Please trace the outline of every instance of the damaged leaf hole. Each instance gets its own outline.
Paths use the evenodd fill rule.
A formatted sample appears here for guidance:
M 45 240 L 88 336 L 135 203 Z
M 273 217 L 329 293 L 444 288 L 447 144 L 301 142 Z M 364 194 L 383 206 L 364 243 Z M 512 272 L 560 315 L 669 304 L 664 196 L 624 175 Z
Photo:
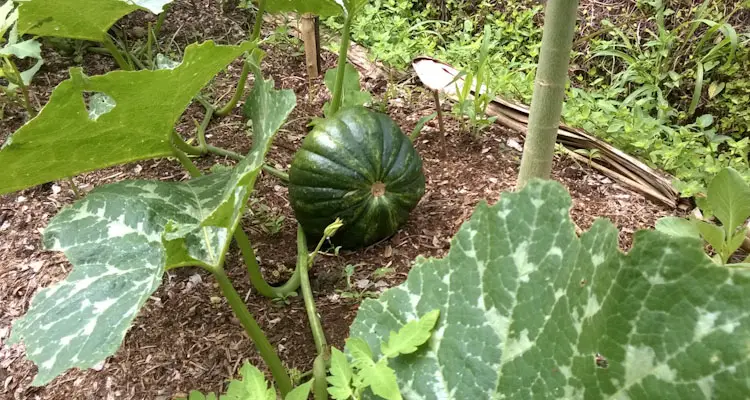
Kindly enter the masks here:
M 89 120 L 97 121 L 99 117 L 112 111 L 116 105 L 115 99 L 103 92 L 83 92 L 83 97 L 88 113 Z

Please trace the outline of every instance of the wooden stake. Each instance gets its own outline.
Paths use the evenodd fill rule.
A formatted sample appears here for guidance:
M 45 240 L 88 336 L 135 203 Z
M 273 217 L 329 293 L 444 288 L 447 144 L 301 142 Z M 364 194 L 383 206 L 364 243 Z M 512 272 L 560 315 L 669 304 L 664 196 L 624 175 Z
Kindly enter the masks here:
M 313 14 L 307 13 L 302 16 L 301 23 L 301 34 L 305 49 L 306 59 L 306 65 L 309 79 L 317 78 L 321 72 L 320 63 L 321 65 L 320 53 L 319 30 L 319 18 Z
M 433 92 L 436 108 L 438 119 L 439 131 L 441 144 L 442 154 L 445 158 L 446 154 L 446 134 L 444 128 L 442 110 L 441 108 L 439 92 L 436 90 L 430 90 Z

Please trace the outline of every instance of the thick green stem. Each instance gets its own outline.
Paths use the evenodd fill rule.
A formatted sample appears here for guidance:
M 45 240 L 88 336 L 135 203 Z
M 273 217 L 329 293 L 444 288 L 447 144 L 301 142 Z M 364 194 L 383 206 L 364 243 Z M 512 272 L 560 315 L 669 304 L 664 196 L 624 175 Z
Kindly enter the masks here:
M 282 298 L 290 294 L 299 288 L 300 282 L 300 269 L 298 264 L 292 276 L 284 285 L 277 287 L 269 285 L 262 276 L 255 254 L 250 241 L 246 234 L 242 229 L 239 228 L 235 231 L 234 238 L 242 253 L 247 269 L 250 280 L 253 286 L 261 295 L 271 298 Z
M 201 176 L 202 174 L 201 172 L 194 163 L 192 163 L 185 152 L 174 146 L 173 147 L 173 152 L 175 156 L 180 162 L 183 166 L 193 178 Z
M 207 145 L 207 151 L 212 153 L 232 159 L 237 161 L 241 161 L 245 157 L 240 154 L 233 151 L 210 145 Z
M 188 144 L 181 138 L 177 132 L 173 130 L 172 135 L 172 143 L 174 147 L 187 154 L 192 155 L 200 156 L 205 154 L 206 150 L 203 150 L 198 147 L 195 147 Z
M 201 150 L 207 151 L 208 146 L 205 137 L 205 133 L 208 126 L 212 118 L 215 113 L 215 108 L 208 103 L 206 106 L 206 113 L 202 122 L 198 127 L 197 130 L 196 136 L 198 140 L 198 145 Z
M 211 145 L 207 145 L 207 151 L 218 155 L 223 156 L 239 161 L 245 158 L 241 154 L 225 149 L 217 147 Z M 287 173 L 266 164 L 262 167 L 265 172 L 281 180 L 285 184 L 289 182 L 289 177 Z
M 262 168 L 267 173 L 277 178 L 282 181 L 283 184 L 288 184 L 289 182 L 289 176 L 286 172 L 282 171 L 270 166 L 271 165 L 264 164 Z
M 258 8 L 252 32 L 251 41 L 257 40 L 260 36 L 263 19 L 263 15 L 265 12 L 266 4 L 266 0 L 258 0 Z
M 173 145 L 184 153 L 191 155 L 203 155 L 207 152 L 213 153 L 222 156 L 238 161 L 245 159 L 241 154 L 225 149 L 206 144 L 204 150 L 199 147 L 189 145 L 175 132 L 173 132 Z M 287 173 L 265 164 L 262 166 L 263 170 L 271 175 L 276 177 L 281 180 L 283 184 L 287 184 L 289 181 L 289 177 Z M 201 140 L 199 137 L 199 143 Z
M 235 231 L 234 238 L 243 255 L 251 283 L 261 295 L 271 298 L 277 298 L 287 296 L 298 288 L 300 283 L 300 279 L 299 268 L 296 268 L 291 278 L 283 285 L 278 287 L 274 287 L 268 284 L 263 278 L 253 249 L 249 239 L 240 226 Z M 173 150 L 176 157 L 193 178 L 203 175 L 200 171 L 181 149 L 176 146 Z M 182 142 L 184 146 L 194 149 L 190 146 Z M 173 143 L 179 143 L 176 137 Z
M 297 250 L 298 254 L 297 263 L 297 267 L 300 271 L 301 289 L 307 314 L 311 327 L 316 348 L 318 354 L 325 354 L 327 350 L 327 344 L 323 328 L 317 313 L 313 296 L 309 279 L 308 271 L 311 261 L 308 254 L 306 238 L 302 228 L 298 225 L 297 234 Z
M 261 356 L 266 363 L 271 373 L 283 398 L 292 390 L 292 382 L 277 353 L 248 309 L 240 296 L 232 285 L 230 280 L 222 268 L 209 269 L 216 279 L 223 294 L 226 298 L 235 315 L 238 319 L 256 346 Z
M 236 106 L 243 95 L 245 86 L 251 67 L 250 63 L 246 60 L 244 60 L 243 67 L 238 83 L 233 96 L 227 104 L 216 110 L 215 115 L 222 117 L 228 115 Z M 260 32 L 263 20 L 263 16 L 266 6 L 266 0 L 259 0 L 258 8 L 250 40 L 253 41 L 257 40 L 260 36 Z
M 546 8 L 542 42 L 530 112 L 529 127 L 521 163 L 516 189 L 521 190 L 532 178 L 549 179 L 551 171 L 557 133 L 559 126 L 568 75 L 568 68 L 576 22 L 578 0 L 548 0 Z
M 225 116 L 229 114 L 236 106 L 244 93 L 244 89 L 250 70 L 250 65 L 248 61 L 244 59 L 243 66 L 239 80 L 233 96 L 227 104 L 220 108 L 215 111 L 215 115 L 220 116 Z
M 341 107 L 343 94 L 343 84 L 347 60 L 347 56 L 350 40 L 350 27 L 354 16 L 353 13 L 349 13 L 345 20 L 341 38 L 337 68 L 336 81 L 335 79 L 334 91 L 330 111 L 331 115 L 335 114 Z
M 133 70 L 132 66 L 123 58 L 122 54 L 109 36 L 105 33 L 104 38 L 102 43 L 112 56 L 115 60 L 118 65 L 122 70 L 129 71 Z
M 313 369 L 313 376 L 314 380 L 313 385 L 313 394 L 314 400 L 328 400 L 327 381 L 327 370 L 328 364 L 326 360 L 327 357 L 322 354 L 318 354 L 314 360 Z
M 215 277 L 223 294 L 227 299 L 234 313 L 256 346 L 261 356 L 266 363 L 283 397 L 285 397 L 292 388 L 292 382 L 278 355 L 274 349 L 237 292 L 234 288 L 222 267 L 208 269 Z M 189 159 L 186 154 L 174 147 L 174 154 L 193 177 L 201 176 L 201 172 L 197 168 Z M 238 231 L 247 239 L 239 226 L 235 233 L 235 239 Z M 253 254 L 252 259 L 257 268 L 257 262 Z M 249 239 L 247 243 L 249 246 Z

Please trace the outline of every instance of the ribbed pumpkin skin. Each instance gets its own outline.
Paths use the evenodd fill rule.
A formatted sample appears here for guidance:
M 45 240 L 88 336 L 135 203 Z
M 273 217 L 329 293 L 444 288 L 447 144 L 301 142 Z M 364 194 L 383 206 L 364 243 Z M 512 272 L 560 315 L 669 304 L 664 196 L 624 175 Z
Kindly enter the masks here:
M 406 220 L 425 192 L 425 180 L 422 170 L 422 161 L 409 139 L 388 115 L 375 112 L 362 107 L 349 107 L 317 124 L 304 140 L 301 147 L 295 155 L 289 173 L 289 190 L 290 200 L 296 218 L 308 236 L 317 242 L 323 234 L 324 229 L 339 216 L 345 224 L 331 240 L 336 244 L 348 249 L 363 247 L 393 235 Z M 379 182 L 385 185 L 385 192 L 379 196 L 373 195 L 373 186 L 380 187 Z

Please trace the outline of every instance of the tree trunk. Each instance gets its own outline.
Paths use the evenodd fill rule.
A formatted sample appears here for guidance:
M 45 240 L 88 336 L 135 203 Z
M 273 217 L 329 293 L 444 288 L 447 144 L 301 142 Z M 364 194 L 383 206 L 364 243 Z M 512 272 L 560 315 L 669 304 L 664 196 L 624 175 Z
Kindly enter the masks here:
M 535 84 L 530 111 L 529 128 L 525 143 L 516 189 L 521 190 L 532 178 L 549 179 L 551 173 L 555 142 L 560 120 L 568 74 L 569 61 L 576 22 L 578 0 L 548 0 L 546 7 L 542 43 L 535 80 Z

